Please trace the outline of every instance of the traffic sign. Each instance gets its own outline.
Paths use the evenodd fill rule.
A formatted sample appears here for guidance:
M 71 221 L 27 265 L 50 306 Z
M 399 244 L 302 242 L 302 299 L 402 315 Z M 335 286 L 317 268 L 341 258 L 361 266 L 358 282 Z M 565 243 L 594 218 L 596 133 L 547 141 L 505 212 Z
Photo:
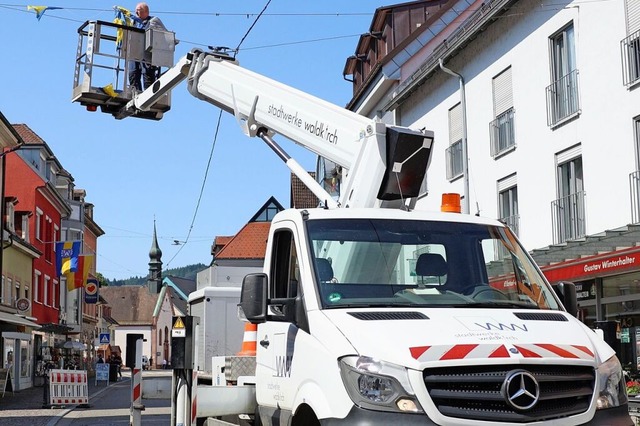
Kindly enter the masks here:
M 173 325 L 172 330 L 172 337 L 185 337 L 186 335 L 186 331 L 184 323 L 180 317 L 177 317 L 177 318 Z
M 100 333 L 100 339 L 99 337 L 100 344 L 109 344 L 110 342 L 110 334 L 108 333 Z

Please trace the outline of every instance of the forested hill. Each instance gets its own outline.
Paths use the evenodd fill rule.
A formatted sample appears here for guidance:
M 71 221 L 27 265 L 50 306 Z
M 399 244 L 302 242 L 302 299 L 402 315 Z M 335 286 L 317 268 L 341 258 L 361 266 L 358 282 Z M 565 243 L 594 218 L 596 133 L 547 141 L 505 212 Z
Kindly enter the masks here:
M 162 272 L 162 277 L 173 276 L 193 280 L 195 281 L 197 273 L 207 268 L 207 266 L 201 263 L 164 270 Z M 141 277 L 138 276 L 125 279 L 117 280 L 116 279 L 106 280 L 108 286 L 137 285 L 144 285 L 147 281 L 147 276 Z

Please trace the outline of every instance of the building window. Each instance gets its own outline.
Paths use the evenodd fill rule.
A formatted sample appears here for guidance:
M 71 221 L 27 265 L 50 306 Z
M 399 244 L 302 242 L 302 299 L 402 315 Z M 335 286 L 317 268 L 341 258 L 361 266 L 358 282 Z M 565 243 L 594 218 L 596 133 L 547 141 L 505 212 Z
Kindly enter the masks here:
M 518 194 L 516 180 L 516 176 L 513 175 L 498 182 L 498 203 L 499 219 L 509 227 L 517 236 L 519 233 L 519 221 L 518 198 Z
M 34 302 L 38 303 L 42 303 L 41 290 L 42 285 L 41 278 L 41 273 L 38 271 L 34 271 L 33 290 L 33 292 Z
M 0 303 L 5 304 L 8 302 L 5 299 L 5 279 L 4 275 L 2 275 L 0 293 Z
M 452 180 L 462 176 L 463 172 L 463 151 L 462 147 L 463 129 L 463 121 L 461 104 L 459 102 L 457 105 L 450 109 L 448 114 L 449 122 L 449 146 L 446 150 L 445 156 L 446 154 L 447 175 L 447 179 Z
M 640 81 L 640 30 L 630 35 L 621 41 L 621 51 L 623 74 L 623 82 L 625 86 L 629 87 Z
M 630 180 L 631 212 L 631 223 L 636 223 L 640 222 L 640 116 L 633 119 L 634 140 L 636 160 L 636 166 L 635 171 L 630 174 Z
M 547 107 L 548 125 L 552 127 L 579 113 L 578 78 L 578 71 L 576 67 L 576 61 L 574 31 L 573 23 L 568 25 L 549 39 L 550 47 L 551 75 L 552 84 L 547 87 Z
M 43 301 L 45 305 L 46 306 L 50 306 L 49 297 L 49 295 L 50 277 L 45 275 L 43 286 L 44 295 L 43 296 Z
M 513 95 L 511 66 L 492 79 L 494 120 L 490 124 L 491 154 L 494 158 L 514 148 L 515 146 L 515 134 L 514 121 L 515 111 L 513 107 Z
M 55 256 L 55 244 L 53 240 L 53 222 L 51 218 L 47 216 L 45 221 L 44 232 L 44 236 L 45 240 L 44 241 L 45 247 L 44 249 L 45 259 L 48 263 L 52 263 Z
M 581 153 L 579 145 L 562 154 L 556 155 L 557 171 L 557 188 L 558 198 L 552 202 L 552 224 L 554 236 L 553 237 L 554 245 L 585 236 L 586 232 L 585 203 L 585 193 L 583 185 L 583 172 L 581 155 L 573 157 L 567 158 L 568 153 Z
M 35 238 L 40 241 L 42 241 L 42 227 L 43 213 L 40 209 L 36 209 L 35 228 Z
M 12 298 L 13 294 L 13 281 L 11 278 L 7 278 L 8 294 L 9 299 L 7 304 L 11 306 L 14 306 L 15 304 L 15 300 Z
M 626 0 L 625 3 L 626 36 L 621 42 L 621 51 L 623 78 L 623 83 L 628 88 L 640 81 L 640 0 Z
M 53 306 L 51 307 L 56 308 L 56 309 L 60 307 L 60 290 L 59 281 L 55 279 L 53 281 Z
M 17 280 L 15 283 L 15 291 L 14 302 L 18 300 L 20 297 L 20 284 Z M 15 303 L 14 304 L 15 306 Z
M 13 233 L 15 233 L 15 209 L 14 202 L 12 201 L 7 201 L 9 202 L 5 202 L 5 206 L 6 212 L 5 210 L 6 226 L 7 230 Z
M 21 218 L 21 232 L 20 237 L 26 241 L 26 242 L 30 242 L 29 221 L 29 214 L 23 214 Z

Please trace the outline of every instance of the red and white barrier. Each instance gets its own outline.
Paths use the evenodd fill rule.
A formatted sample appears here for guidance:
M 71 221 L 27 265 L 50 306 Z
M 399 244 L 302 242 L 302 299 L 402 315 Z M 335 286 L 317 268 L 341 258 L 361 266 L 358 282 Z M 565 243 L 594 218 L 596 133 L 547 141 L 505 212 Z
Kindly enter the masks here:
M 192 400 L 191 407 L 191 425 L 194 426 L 197 424 L 197 392 L 198 376 L 197 371 L 198 370 L 194 369 L 192 375 L 192 385 L 191 396 Z
M 88 393 L 87 370 L 65 370 L 57 369 L 49 371 L 49 387 L 50 405 L 54 406 L 63 405 L 71 405 L 88 404 Z
M 141 405 L 142 399 L 141 397 L 142 393 L 142 370 L 139 368 L 132 368 L 132 403 L 134 407 Z

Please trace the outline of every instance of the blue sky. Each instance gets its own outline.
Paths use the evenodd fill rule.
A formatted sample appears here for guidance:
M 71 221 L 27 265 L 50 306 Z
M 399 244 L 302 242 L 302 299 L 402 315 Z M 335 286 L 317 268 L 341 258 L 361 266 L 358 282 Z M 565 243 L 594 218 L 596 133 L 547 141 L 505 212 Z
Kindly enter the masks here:
M 0 3 L 0 36 L 3 41 L 2 50 L 0 109 L 10 123 L 25 123 L 50 146 L 65 169 L 73 175 L 77 187 L 87 190 L 87 201 L 94 204 L 94 218 L 106 233 L 98 241 L 97 270 L 109 279 L 147 275 L 153 223 L 155 218 L 164 267 L 177 267 L 200 262 L 207 264 L 211 261 L 210 248 L 215 235 L 235 235 L 272 194 L 287 208 L 289 201 L 289 170 L 261 140 L 244 137 L 232 116 L 223 114 L 200 204 L 194 218 L 214 138 L 220 109 L 191 96 L 183 83 L 172 92 L 172 108 L 160 122 L 137 119 L 115 120 L 112 116 L 97 112 L 91 113 L 71 101 L 78 28 L 87 20 L 113 21 L 113 5 L 135 10 L 135 2 L 125 4 L 99 0 L 88 2 L 61 0 L 54 3 Z M 352 85 L 341 77 L 346 57 L 354 53 L 359 35 L 368 31 L 375 8 L 390 4 L 377 1 L 319 1 L 274 0 L 242 44 L 237 58 L 242 66 L 339 105 L 345 105 L 351 98 Z M 180 42 L 176 49 L 176 60 L 193 48 L 211 45 L 236 47 L 265 5 L 266 1 L 194 1 L 182 2 L 158 0 L 149 2 L 152 15 L 159 16 Z M 281 137 L 277 141 L 308 170 L 315 169 L 315 155 Z M 40 21 L 27 8 L 28 4 L 55 6 L 63 9 L 46 11 Z M 182 246 L 172 244 L 173 240 L 188 241 Z

